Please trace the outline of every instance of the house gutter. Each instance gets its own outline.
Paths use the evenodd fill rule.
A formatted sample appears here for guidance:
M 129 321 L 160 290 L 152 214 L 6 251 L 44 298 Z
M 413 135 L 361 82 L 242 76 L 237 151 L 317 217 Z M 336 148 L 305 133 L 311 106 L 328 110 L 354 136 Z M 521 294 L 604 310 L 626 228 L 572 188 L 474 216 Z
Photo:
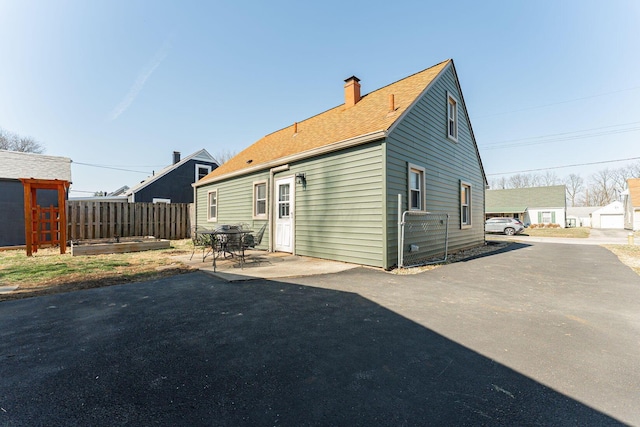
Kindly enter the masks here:
M 345 149 L 382 139 L 386 137 L 388 132 L 385 130 L 380 130 L 320 147 L 274 160 L 251 167 L 245 168 L 222 175 L 214 177 L 206 181 L 201 180 L 191 185 L 197 187 L 209 184 L 231 178 L 248 174 L 269 168 L 276 168 L 284 165 L 288 167 L 289 163 L 294 162 Z

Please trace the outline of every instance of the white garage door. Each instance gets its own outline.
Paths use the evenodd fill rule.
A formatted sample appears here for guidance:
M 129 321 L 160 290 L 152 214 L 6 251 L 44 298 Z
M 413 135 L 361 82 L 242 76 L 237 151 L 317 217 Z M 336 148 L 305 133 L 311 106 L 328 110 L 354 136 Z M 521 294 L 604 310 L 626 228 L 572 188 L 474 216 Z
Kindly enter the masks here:
M 624 214 L 603 214 L 600 216 L 601 222 L 601 228 L 611 228 L 624 229 Z

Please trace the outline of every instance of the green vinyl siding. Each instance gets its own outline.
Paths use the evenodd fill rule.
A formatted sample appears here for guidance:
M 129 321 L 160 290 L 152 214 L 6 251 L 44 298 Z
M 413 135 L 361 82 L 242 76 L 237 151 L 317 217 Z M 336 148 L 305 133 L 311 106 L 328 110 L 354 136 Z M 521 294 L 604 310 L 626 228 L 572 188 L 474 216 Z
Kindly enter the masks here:
M 448 68 L 397 125 L 388 136 L 386 157 L 387 167 L 387 237 L 387 247 L 389 264 L 394 264 L 397 259 L 397 194 L 402 194 L 403 202 L 402 212 L 408 209 L 407 195 L 407 163 L 426 168 L 426 211 L 449 214 L 449 247 L 450 251 L 482 244 L 484 240 L 484 179 L 476 149 L 468 124 L 467 113 L 452 68 Z M 460 184 L 461 180 L 471 185 L 471 227 L 467 229 L 460 229 Z M 447 138 L 447 91 L 458 99 L 458 140 L 454 142 Z
M 369 144 L 314 158 L 291 166 L 290 174 L 301 172 L 306 173 L 306 187 L 296 184 L 295 209 L 295 254 L 375 266 L 383 266 L 383 192 L 382 143 Z
M 257 232 L 267 221 L 253 219 L 253 183 L 257 181 L 264 181 L 268 179 L 270 173 L 266 171 L 237 178 L 226 180 L 203 186 L 197 188 L 196 195 L 196 225 L 210 229 L 214 229 L 219 225 L 244 223 Z M 212 190 L 217 190 L 217 222 L 208 221 L 208 200 L 207 193 Z M 259 248 L 264 249 L 268 248 L 269 237 L 266 231 Z
M 295 183 L 294 222 L 294 254 L 382 267 L 384 251 L 383 224 L 383 191 L 382 144 L 378 142 L 356 147 L 290 164 L 289 170 L 275 173 L 274 180 L 302 173 L 306 175 L 306 185 Z M 269 170 L 262 172 L 221 181 L 197 188 L 197 224 L 211 229 L 222 224 L 247 223 L 257 231 L 266 221 L 252 220 L 253 198 L 253 182 L 266 180 L 269 189 Z M 207 192 L 214 189 L 218 191 L 218 217 L 216 222 L 207 221 Z M 267 231 L 259 248 L 268 248 L 268 235 Z M 273 208 L 271 196 L 266 202 Z

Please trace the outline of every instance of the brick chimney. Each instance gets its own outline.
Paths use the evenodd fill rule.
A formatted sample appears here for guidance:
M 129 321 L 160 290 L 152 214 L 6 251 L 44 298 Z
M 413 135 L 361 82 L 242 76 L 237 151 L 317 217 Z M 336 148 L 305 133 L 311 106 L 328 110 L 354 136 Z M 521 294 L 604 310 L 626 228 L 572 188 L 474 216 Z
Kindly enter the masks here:
M 345 80 L 345 87 L 344 85 L 345 93 L 345 107 L 349 108 L 355 105 L 361 99 L 360 92 L 360 87 L 359 80 L 356 76 L 352 76 Z
M 177 164 L 181 159 L 181 153 L 177 151 L 174 151 L 173 154 L 173 164 Z

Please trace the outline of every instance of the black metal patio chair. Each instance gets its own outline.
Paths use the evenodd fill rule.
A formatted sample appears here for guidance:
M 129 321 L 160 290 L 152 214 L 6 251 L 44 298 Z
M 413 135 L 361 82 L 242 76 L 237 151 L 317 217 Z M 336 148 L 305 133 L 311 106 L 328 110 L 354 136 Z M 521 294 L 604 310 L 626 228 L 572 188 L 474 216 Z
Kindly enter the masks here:
M 191 237 L 193 245 L 193 250 L 190 259 L 191 260 L 197 249 L 202 249 L 202 261 L 204 262 L 207 256 L 212 253 L 212 236 L 208 234 L 201 233 L 201 231 L 208 231 L 202 227 L 191 227 Z

